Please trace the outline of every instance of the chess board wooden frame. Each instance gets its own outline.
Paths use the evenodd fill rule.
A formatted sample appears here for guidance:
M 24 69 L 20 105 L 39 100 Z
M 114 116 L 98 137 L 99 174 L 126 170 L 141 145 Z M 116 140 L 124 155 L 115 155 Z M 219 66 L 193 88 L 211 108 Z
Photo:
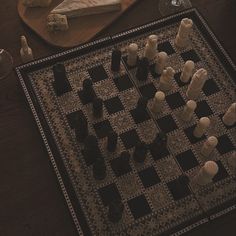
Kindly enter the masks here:
M 191 9 L 184 12 L 156 21 L 150 23 L 121 33 L 114 36 L 105 38 L 88 43 L 64 52 L 34 61 L 17 67 L 16 72 L 34 117 L 47 150 L 48 154 L 64 196 L 79 235 L 86 235 L 88 225 L 85 222 L 85 218 L 75 194 L 74 189 L 60 155 L 60 153 L 53 137 L 52 132 L 45 116 L 39 105 L 38 101 L 28 77 L 28 74 L 33 71 L 52 65 L 58 62 L 62 62 L 68 59 L 75 58 L 79 55 L 84 55 L 95 48 L 101 48 L 105 46 L 110 45 L 115 42 L 119 42 L 130 37 L 141 33 L 150 31 L 155 28 L 162 27 L 171 23 L 172 22 L 178 22 L 185 17 L 189 17 L 193 19 L 218 58 L 224 66 L 225 69 L 236 84 L 236 67 L 211 30 L 210 30 L 205 21 L 196 9 Z M 227 202 L 209 212 L 210 217 L 198 217 L 165 232 L 166 233 L 176 235 L 180 235 L 201 225 L 205 224 L 218 217 L 236 209 L 235 199 Z

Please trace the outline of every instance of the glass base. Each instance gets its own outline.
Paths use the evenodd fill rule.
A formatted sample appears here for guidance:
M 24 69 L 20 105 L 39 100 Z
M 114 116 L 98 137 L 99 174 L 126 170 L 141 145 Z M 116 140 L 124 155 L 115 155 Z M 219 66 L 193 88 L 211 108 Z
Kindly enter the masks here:
M 13 67 L 13 60 L 11 55 L 6 50 L 2 49 L 0 49 L 0 80 L 5 79 L 9 74 L 12 71 Z
M 173 14 L 184 10 L 192 7 L 190 0 L 159 0 L 159 10 L 162 16 L 165 16 Z

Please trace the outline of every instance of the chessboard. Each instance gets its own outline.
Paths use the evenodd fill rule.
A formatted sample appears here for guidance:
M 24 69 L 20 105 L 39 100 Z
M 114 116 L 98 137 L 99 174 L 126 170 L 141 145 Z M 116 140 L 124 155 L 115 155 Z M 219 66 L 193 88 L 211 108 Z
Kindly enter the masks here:
M 191 9 L 184 12 L 108 37 L 17 67 L 16 71 L 48 152 L 51 161 L 67 204 L 79 235 L 180 235 L 236 209 L 236 169 L 229 160 L 235 151 L 236 141 L 236 125 L 228 127 L 222 121 L 222 117 L 232 103 L 236 101 L 236 67 L 230 58 L 196 9 Z M 139 57 L 141 58 L 149 35 L 158 35 L 158 50 L 168 53 L 168 63 L 175 71 L 174 80 L 171 90 L 167 92 L 162 110 L 156 117 L 151 110 L 154 95 L 159 90 L 160 76 L 154 71 L 154 64 L 150 63 L 148 77 L 145 81 L 139 81 L 136 77 L 137 66 L 130 67 L 127 63 L 127 46 L 132 43 L 137 43 Z M 207 69 L 208 77 L 199 97 L 196 99 L 197 107 L 190 122 L 184 122 L 180 117 L 187 101 L 186 92 L 188 85 L 181 82 L 180 76 L 184 63 L 188 60 L 194 61 L 196 70 L 202 68 Z M 94 165 L 87 157 L 86 144 L 77 138 L 76 117 L 83 117 L 89 135 L 95 137 L 106 174 L 103 178 L 94 178 Z M 213 135 L 218 138 L 218 144 L 209 158 L 217 163 L 219 170 L 211 182 L 203 187 L 192 181 L 207 160 L 201 153 L 201 148 L 206 139 Z M 177 48 L 174 42 L 181 20 L 187 17 L 194 22 L 189 45 L 182 49 Z M 102 116 L 94 117 L 92 102 L 84 96 L 84 80 L 91 81 L 95 95 L 103 101 Z M 66 73 L 64 93 L 59 95 L 55 85 L 53 67 L 58 63 L 64 66 Z M 193 130 L 201 117 L 208 117 L 212 124 L 201 138 L 194 137 Z M 152 142 L 159 133 L 165 133 L 167 140 L 167 145 L 163 147 L 161 152 L 156 152 Z M 115 72 L 111 70 L 112 51 L 119 48 L 122 56 L 119 70 Z M 134 151 L 139 143 L 144 143 L 147 148 L 144 159 L 140 162 L 134 159 Z M 136 115 L 137 103 L 142 97 L 147 99 L 146 113 L 142 116 Z M 117 135 L 117 144 L 115 150 L 107 151 L 107 136 L 112 133 Z M 115 215 L 110 215 L 113 202 L 118 202 L 119 207 L 112 211 Z

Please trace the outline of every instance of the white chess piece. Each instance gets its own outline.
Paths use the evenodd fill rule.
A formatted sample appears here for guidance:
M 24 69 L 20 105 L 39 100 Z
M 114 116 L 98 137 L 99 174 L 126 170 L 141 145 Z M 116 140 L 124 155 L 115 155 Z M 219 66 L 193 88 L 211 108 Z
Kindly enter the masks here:
M 127 64 L 130 66 L 135 66 L 137 62 L 138 56 L 138 45 L 135 43 L 131 43 L 128 47 L 128 51 Z
M 207 77 L 207 71 L 205 69 L 201 68 L 194 74 L 192 79 L 188 87 L 186 94 L 189 99 L 196 100 L 199 95 L 206 81 Z
M 187 62 L 186 60 L 185 66 L 184 64 L 183 70 L 181 74 L 180 79 L 183 83 L 187 83 L 189 81 L 193 74 L 193 69 L 194 71 L 195 66 L 194 62 L 190 60 L 188 60 Z
M 189 41 L 189 35 L 190 35 L 193 24 L 193 21 L 191 19 L 185 18 L 181 20 L 181 22 L 179 27 L 177 35 L 175 41 L 176 46 L 181 48 L 186 47 Z
M 175 70 L 171 67 L 167 67 L 163 72 L 160 79 L 160 90 L 163 91 L 169 91 L 171 89 L 174 75 L 175 74 Z
M 228 162 L 229 164 L 233 169 L 236 174 L 236 152 L 235 150 L 229 158 L 228 157 Z
M 159 91 L 157 92 L 156 93 L 153 99 L 153 103 L 152 107 L 151 111 L 152 110 L 154 114 L 156 114 L 160 112 L 163 104 L 163 102 L 165 99 L 165 94 L 163 92 Z
M 157 55 L 156 63 L 155 68 L 155 72 L 158 74 L 162 74 L 162 73 L 166 66 L 168 58 L 168 56 L 166 52 L 159 52 Z
M 206 157 L 207 157 L 212 153 L 214 149 L 217 145 L 218 143 L 218 139 L 214 136 L 210 136 L 205 142 L 202 147 L 201 150 L 201 154 Z
M 157 51 L 157 42 L 158 38 L 157 35 L 150 35 L 148 38 L 148 40 L 144 50 L 144 57 L 148 58 L 148 60 L 152 60 L 156 57 Z
M 201 138 L 203 136 L 207 129 L 210 125 L 210 119 L 207 117 L 202 117 L 199 121 L 193 132 L 193 135 L 197 138 Z
M 234 125 L 236 121 L 236 103 L 233 103 L 228 109 L 226 113 L 224 115 L 222 119 L 225 125 L 230 126 Z
M 25 36 L 21 36 L 21 47 L 20 52 L 21 58 L 24 63 L 28 62 L 34 59 L 32 49 L 29 47 L 26 39 Z
M 186 107 L 185 105 L 182 115 L 182 120 L 186 121 L 186 122 L 191 120 L 193 116 L 193 114 L 197 106 L 197 103 L 195 101 L 191 100 L 190 100 L 186 103 Z
M 217 173 L 218 173 L 219 169 L 219 168 L 216 162 L 212 161 L 207 161 L 204 165 L 200 170 L 198 174 L 195 176 L 195 180 L 197 184 L 203 186 L 208 184 L 212 182 L 212 180 Z

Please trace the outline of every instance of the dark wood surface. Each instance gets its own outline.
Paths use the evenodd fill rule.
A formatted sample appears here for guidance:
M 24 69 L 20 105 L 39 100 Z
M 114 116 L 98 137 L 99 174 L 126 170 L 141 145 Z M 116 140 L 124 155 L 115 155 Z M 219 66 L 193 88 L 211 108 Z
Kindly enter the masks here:
M 33 117 L 27 104 L 14 72 L 12 72 L 8 78 L 0 82 L 0 178 L 0 236 L 29 235 L 62 235 L 71 236 L 76 235 L 75 229 L 52 168 L 39 133 L 35 124 Z M 59 52 L 59 50 L 47 45 L 22 23 L 17 15 L 16 4 L 16 0 L 6 0 L 1 2 L 0 13 L 0 48 L 6 48 L 13 56 L 15 66 L 20 64 L 19 50 L 20 46 L 19 41 L 20 35 L 24 34 L 28 39 L 29 43 L 33 50 L 36 58 L 47 56 L 53 53 Z M 231 56 L 234 62 L 236 62 L 236 33 L 235 29 L 236 17 L 236 4 L 235 0 L 192 0 L 193 5 L 198 8 L 209 24 L 225 48 Z M 158 10 L 158 0 L 142 0 L 137 5 L 105 31 L 101 36 L 111 33 L 115 33 L 160 17 Z M 214 236 L 236 236 L 236 214 L 234 213 L 221 218 L 213 223 L 189 233 L 188 235 L 197 236 L 213 235 Z

